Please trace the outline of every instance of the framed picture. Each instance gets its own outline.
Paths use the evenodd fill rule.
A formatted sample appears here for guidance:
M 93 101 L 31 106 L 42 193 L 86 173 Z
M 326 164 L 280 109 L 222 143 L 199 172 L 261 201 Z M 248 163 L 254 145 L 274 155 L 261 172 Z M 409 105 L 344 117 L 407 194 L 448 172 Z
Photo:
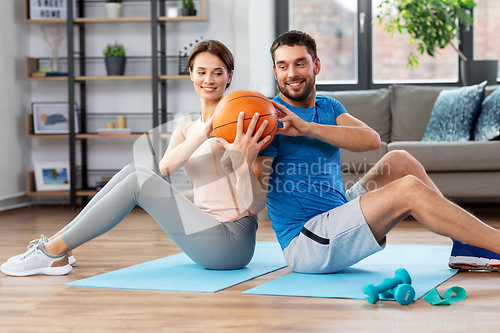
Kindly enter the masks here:
M 32 108 L 34 131 L 35 134 L 69 134 L 69 104 L 65 102 L 32 102 Z M 75 102 L 75 133 L 79 132 L 77 111 L 77 105 Z
M 70 182 L 69 161 L 56 161 L 54 162 L 35 162 L 34 167 L 36 190 L 39 191 L 70 190 Z

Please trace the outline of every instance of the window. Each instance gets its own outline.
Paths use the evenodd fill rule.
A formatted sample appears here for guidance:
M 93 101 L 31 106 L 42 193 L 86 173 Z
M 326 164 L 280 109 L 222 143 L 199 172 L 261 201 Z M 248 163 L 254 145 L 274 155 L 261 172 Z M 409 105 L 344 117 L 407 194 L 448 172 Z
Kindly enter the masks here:
M 357 14 L 358 10 L 356 1 L 334 0 L 289 0 L 289 28 L 307 32 L 317 41 L 318 53 L 321 60 L 322 69 L 317 78 L 317 82 L 326 83 L 357 83 Z
M 365 89 L 383 87 L 393 83 L 459 85 L 459 58 L 455 50 L 450 46 L 436 50 L 436 56 L 420 55 L 416 43 L 408 45 L 409 36 L 396 33 L 393 37 L 380 26 L 377 19 L 371 21 L 377 14 L 380 0 L 276 0 L 277 8 L 277 34 L 292 29 L 307 31 L 318 43 L 318 54 L 322 63 L 322 70 L 317 79 L 317 84 L 324 90 Z M 462 36 L 461 51 L 469 57 L 473 54 L 475 59 L 500 60 L 500 44 L 496 42 L 495 34 L 500 28 L 500 0 L 476 0 L 477 5 L 472 12 L 475 18 L 473 29 L 462 27 Z M 407 67 L 407 57 L 411 52 L 418 54 L 419 68 Z
M 436 49 L 435 57 L 432 57 L 425 53 L 421 55 L 417 48 L 418 43 L 408 44 L 410 36 L 406 31 L 402 35 L 398 32 L 392 36 L 380 26 L 377 19 L 375 19 L 372 28 L 372 38 L 373 52 L 372 57 L 373 65 L 373 72 L 372 83 L 424 82 L 429 82 L 433 81 L 444 82 L 457 82 L 459 77 L 458 68 L 458 58 L 457 53 L 452 47 L 448 46 L 443 49 Z M 418 68 L 407 66 L 407 58 L 410 52 L 418 56 L 419 65 Z M 378 5 L 380 4 L 381 0 L 372 0 L 372 16 L 376 18 L 379 13 Z
M 474 60 L 500 60 L 500 45 L 498 42 L 498 31 L 500 31 L 500 0 L 476 0 L 476 6 L 473 13 L 474 17 L 473 32 L 473 52 Z M 500 67 L 498 76 L 500 78 Z

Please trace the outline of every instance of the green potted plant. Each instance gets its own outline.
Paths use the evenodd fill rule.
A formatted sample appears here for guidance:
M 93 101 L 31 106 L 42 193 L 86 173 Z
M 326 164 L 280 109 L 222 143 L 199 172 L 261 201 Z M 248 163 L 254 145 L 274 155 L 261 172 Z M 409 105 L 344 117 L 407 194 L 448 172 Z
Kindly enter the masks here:
M 115 45 L 107 44 L 106 48 L 104 49 L 103 53 L 105 57 L 105 62 L 108 76 L 119 75 L 124 75 L 125 67 L 126 63 L 125 50 L 124 46 L 115 42 Z
M 181 13 L 182 16 L 196 16 L 196 10 L 194 5 L 193 0 L 182 0 L 182 4 Z
M 498 61 L 476 61 L 468 59 L 452 42 L 456 38 L 460 44 L 460 34 L 459 24 L 472 25 L 473 21 L 469 11 L 476 5 L 474 0 L 382 0 L 378 7 L 380 9 L 379 24 L 392 35 L 397 31 L 402 34 L 404 30 L 410 34 L 409 44 L 418 41 L 418 49 L 422 55 L 425 51 L 429 56 L 434 56 L 436 48 L 443 48 L 450 44 L 459 55 L 462 72 L 462 82 L 467 85 L 481 82 L 487 78 L 489 84 L 495 84 L 498 70 Z M 408 66 L 418 67 L 417 56 L 410 52 L 408 59 Z
M 121 17 L 122 9 L 122 0 L 106 0 L 106 2 L 105 6 L 107 18 L 116 18 Z

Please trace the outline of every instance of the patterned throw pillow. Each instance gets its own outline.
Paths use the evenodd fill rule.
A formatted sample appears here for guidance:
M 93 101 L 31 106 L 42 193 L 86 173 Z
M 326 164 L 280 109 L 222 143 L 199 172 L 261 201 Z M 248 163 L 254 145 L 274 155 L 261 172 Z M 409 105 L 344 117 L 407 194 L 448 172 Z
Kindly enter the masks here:
M 480 113 L 477 120 L 474 130 L 473 138 L 477 141 L 498 140 L 500 139 L 500 88 L 498 88 L 492 93 L 483 101 Z
M 480 110 L 481 104 L 484 101 L 486 81 L 480 84 L 465 87 L 457 89 L 443 90 L 439 95 L 434 105 L 428 125 L 422 141 L 470 141 L 475 123 Z

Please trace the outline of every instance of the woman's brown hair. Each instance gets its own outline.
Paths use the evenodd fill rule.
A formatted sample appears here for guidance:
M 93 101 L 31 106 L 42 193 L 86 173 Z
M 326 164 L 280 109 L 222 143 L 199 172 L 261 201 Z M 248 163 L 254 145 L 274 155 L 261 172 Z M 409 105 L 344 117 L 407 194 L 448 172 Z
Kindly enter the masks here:
M 216 56 L 219 57 L 226 67 L 229 74 L 233 73 L 234 67 L 234 60 L 233 56 L 231 52 L 225 45 L 220 42 L 216 40 L 207 40 L 199 43 L 194 47 L 188 59 L 188 67 L 191 72 L 193 69 L 195 59 L 198 54 L 203 52 L 207 52 Z M 226 86 L 226 90 L 229 87 L 230 83 L 229 81 Z

